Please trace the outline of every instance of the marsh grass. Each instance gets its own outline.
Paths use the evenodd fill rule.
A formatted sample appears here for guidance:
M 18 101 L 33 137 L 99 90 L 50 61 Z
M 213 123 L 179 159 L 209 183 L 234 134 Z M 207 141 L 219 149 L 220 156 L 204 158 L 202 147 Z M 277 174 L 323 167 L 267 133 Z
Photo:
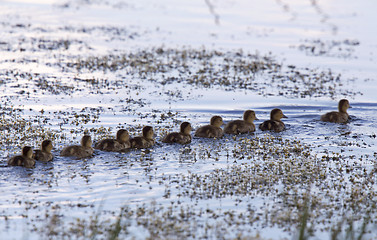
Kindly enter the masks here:
M 346 96 L 359 94 L 350 89 L 345 90 L 340 83 L 341 75 L 328 70 L 314 69 L 302 69 L 293 65 L 283 66 L 275 56 L 248 53 L 238 50 L 225 52 L 205 49 L 172 49 L 162 47 L 121 54 L 112 54 L 100 56 L 90 56 L 84 59 L 80 58 L 75 62 L 69 62 L 63 67 L 65 71 L 75 71 L 79 73 L 83 73 L 95 71 L 100 72 L 114 72 L 118 73 L 126 71 L 125 78 L 139 78 L 164 85 L 179 84 L 191 85 L 200 88 L 219 88 L 229 91 L 244 89 L 266 96 L 284 96 L 289 98 L 296 97 L 304 98 L 329 96 L 333 98 L 339 95 Z

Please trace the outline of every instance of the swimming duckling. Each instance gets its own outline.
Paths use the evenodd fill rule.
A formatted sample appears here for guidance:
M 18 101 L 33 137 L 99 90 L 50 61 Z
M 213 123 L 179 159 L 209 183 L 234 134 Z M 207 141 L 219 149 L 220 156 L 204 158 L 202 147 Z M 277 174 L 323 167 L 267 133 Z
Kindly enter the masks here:
M 132 148 L 148 148 L 152 147 L 155 143 L 155 140 L 153 139 L 154 135 L 154 132 L 152 127 L 150 126 L 144 126 L 142 130 L 142 136 L 135 137 L 130 139 L 130 143 Z
M 264 121 L 261 125 L 260 123 L 259 128 L 263 131 L 267 130 L 271 130 L 276 132 L 280 132 L 284 130 L 285 128 L 285 124 L 279 119 L 284 118 L 289 118 L 283 114 L 282 110 L 278 109 L 273 109 L 270 114 L 270 120 Z
M 39 150 L 35 150 L 33 156 L 34 159 L 40 161 L 44 162 L 48 162 L 53 160 L 53 156 L 51 152 L 52 148 L 53 148 L 52 141 L 50 140 L 44 140 L 41 145 L 41 149 Z
M 173 143 L 186 144 L 190 143 L 192 139 L 191 132 L 192 128 L 190 123 L 188 122 L 183 122 L 180 126 L 180 132 L 174 132 L 170 133 L 163 138 L 162 142 L 167 143 Z
M 243 116 L 243 120 L 236 120 L 228 122 L 226 126 L 224 128 L 224 132 L 228 134 L 236 134 L 254 132 L 255 130 L 255 126 L 253 122 L 254 120 L 258 120 L 258 119 L 255 114 L 255 112 L 251 110 L 248 110 L 244 112 Z
M 33 151 L 32 147 L 28 146 L 24 146 L 22 150 L 22 155 L 18 155 L 13 157 L 9 159 L 8 164 L 10 166 L 22 166 L 28 168 L 33 168 L 35 165 L 35 161 L 32 157 L 33 153 Z
M 201 127 L 196 130 L 195 135 L 197 137 L 214 138 L 218 138 L 222 137 L 223 133 L 223 130 L 220 128 L 223 124 L 223 119 L 219 116 L 213 116 L 210 121 L 210 125 L 206 125 Z
M 334 111 L 333 112 L 329 112 L 321 116 L 320 120 L 323 121 L 327 122 L 340 123 L 344 123 L 348 121 L 349 117 L 348 112 L 347 114 L 347 109 L 351 107 L 348 100 L 344 99 L 343 99 L 339 101 L 338 106 L 338 112 Z
M 81 145 L 73 145 L 65 147 L 61 152 L 60 155 L 63 156 L 75 157 L 79 159 L 81 158 L 85 158 L 92 157 L 93 153 L 92 142 L 91 137 L 88 135 L 84 135 L 81 140 Z
M 124 151 L 126 149 L 130 148 L 129 134 L 127 130 L 123 129 L 119 129 L 121 130 L 118 130 L 116 135 L 116 139 L 104 139 L 96 143 L 94 148 L 97 149 L 105 151 L 116 152 Z

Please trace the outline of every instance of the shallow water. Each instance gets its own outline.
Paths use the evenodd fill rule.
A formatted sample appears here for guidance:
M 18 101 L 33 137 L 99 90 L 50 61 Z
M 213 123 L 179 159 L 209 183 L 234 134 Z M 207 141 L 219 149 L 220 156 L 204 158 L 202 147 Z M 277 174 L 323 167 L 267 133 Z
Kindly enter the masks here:
M 145 209 L 149 214 L 132 215 L 123 221 L 125 227 L 120 236 L 131 239 L 153 238 L 153 225 L 157 229 L 179 229 L 174 233 L 158 232 L 162 238 L 232 238 L 259 234 L 261 238 L 290 239 L 297 234 L 305 195 L 309 195 L 311 215 L 309 222 L 315 239 L 329 238 L 332 227 L 352 215 L 355 229 L 359 229 L 364 217 L 371 216 L 366 239 L 376 238 L 375 205 L 377 200 L 375 178 L 377 148 L 376 144 L 377 114 L 375 68 L 377 49 L 373 24 L 375 3 L 367 1 L 326 1 L 263 1 L 215 1 L 212 15 L 205 1 L 190 1 L 178 4 L 170 0 L 162 3 L 115 1 L 20 1 L 2 1 L 0 18 L 2 37 L 0 44 L 0 78 L 3 140 L 0 181 L 3 196 L 0 202 L 1 238 L 11 239 L 70 238 L 90 238 L 90 222 L 97 216 L 105 228 L 116 220 L 123 206 L 130 212 Z M 150 150 L 135 150 L 125 153 L 107 153 L 96 151 L 93 158 L 79 161 L 58 156 L 60 149 L 65 145 L 78 142 L 83 133 L 89 131 L 95 141 L 114 134 L 119 127 L 127 128 L 132 135 L 138 135 L 142 126 L 148 124 L 155 127 L 157 142 L 168 131 L 177 131 L 180 121 L 190 121 L 194 129 L 209 122 L 210 116 L 221 115 L 225 122 L 240 118 L 245 109 L 254 109 L 258 118 L 256 125 L 269 118 L 269 111 L 274 108 L 281 108 L 288 118 L 284 120 L 288 128 L 283 133 L 265 133 L 258 130 L 253 135 L 227 136 L 219 140 L 194 138 L 188 146 L 158 144 Z M 33 170 L 6 166 L 7 157 L 19 152 L 24 143 L 37 147 L 44 137 L 54 138 L 56 156 L 53 163 L 38 163 Z M 101 66 L 78 68 L 79 61 L 90 62 L 124 54 L 126 59 L 141 59 L 146 52 L 149 61 L 132 67 L 117 65 L 118 70 Z M 348 110 L 352 120 L 346 124 L 323 123 L 318 120 L 323 113 L 336 110 L 340 98 L 349 98 L 352 108 Z M 254 57 L 255 53 L 268 70 L 259 69 L 254 75 L 240 69 L 227 71 L 224 62 L 228 61 L 233 66 Z M 220 81 L 208 84 L 205 80 L 191 83 L 196 74 Z M 250 85 L 244 88 L 234 76 L 250 76 Z M 222 77 L 235 80 L 231 85 L 221 82 Z M 183 51 L 188 51 L 186 61 L 182 61 Z M 99 238 L 105 238 L 106 233 L 97 233 Z M 162 70 L 158 60 L 167 65 Z M 215 50 L 222 54 L 212 56 Z

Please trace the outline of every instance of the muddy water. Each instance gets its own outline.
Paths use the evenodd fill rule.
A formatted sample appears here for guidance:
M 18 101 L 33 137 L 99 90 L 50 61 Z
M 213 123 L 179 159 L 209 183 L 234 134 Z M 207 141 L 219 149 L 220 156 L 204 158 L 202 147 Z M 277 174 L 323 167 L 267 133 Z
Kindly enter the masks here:
M 374 66 L 377 52 L 370 19 L 374 15 L 372 3 L 364 1 L 356 5 L 352 2 L 295 2 L 267 1 L 263 3 L 221 1 L 213 2 L 213 9 L 202 0 L 178 5 L 174 2 L 152 3 L 140 0 L 137 4 L 123 1 L 49 2 L 5 1 L 1 8 L 1 108 L 2 112 L 1 181 L 2 197 L 0 201 L 1 237 L 9 239 L 33 239 L 70 236 L 74 238 L 89 238 L 94 231 L 89 226 L 95 218 L 99 218 L 99 237 L 108 236 L 104 229 L 114 223 L 122 207 L 128 209 L 129 218 L 123 219 L 122 237 L 142 239 L 153 236 L 154 231 L 165 238 L 234 238 L 238 235 L 277 239 L 291 238 L 297 234 L 305 198 L 310 200 L 310 231 L 319 239 L 330 237 L 332 227 L 352 216 L 355 229 L 360 229 L 364 217 L 375 217 L 376 190 L 375 179 L 377 110 Z M 114 134 L 117 128 L 124 127 L 133 135 L 138 135 L 142 126 L 148 124 L 155 127 L 158 142 L 166 131 L 177 130 L 180 121 L 190 121 L 194 128 L 207 123 L 212 115 L 221 115 L 225 122 L 240 118 L 245 109 L 254 109 L 258 118 L 256 125 L 267 119 L 272 108 L 280 108 L 287 116 L 287 130 L 281 133 L 265 133 L 257 130 L 254 134 L 213 140 L 194 139 L 188 146 L 158 144 L 150 150 L 110 153 L 96 151 L 93 158 L 79 161 L 57 156 L 53 163 L 38 163 L 34 169 L 6 168 L 6 160 L 26 143 L 36 147 L 47 136 L 54 139 L 56 156 L 64 145 L 78 142 L 83 133 L 89 131 L 95 141 Z M 335 110 L 340 98 L 349 98 L 352 108 L 348 110 L 352 120 L 346 124 L 321 123 L 320 114 Z M 375 238 L 375 223 L 373 219 L 367 226 L 367 238 Z M 115 66 L 95 65 L 96 58 L 112 62 Z M 124 56 L 130 66 L 112 56 Z M 258 63 L 255 68 L 248 65 L 248 58 Z M 232 72 L 225 64 L 241 66 Z M 177 232 L 166 233 L 174 225 Z M 131 60 L 149 59 L 142 63 Z M 247 80 L 249 85 L 239 84 Z M 140 214 L 143 208 L 148 214 Z

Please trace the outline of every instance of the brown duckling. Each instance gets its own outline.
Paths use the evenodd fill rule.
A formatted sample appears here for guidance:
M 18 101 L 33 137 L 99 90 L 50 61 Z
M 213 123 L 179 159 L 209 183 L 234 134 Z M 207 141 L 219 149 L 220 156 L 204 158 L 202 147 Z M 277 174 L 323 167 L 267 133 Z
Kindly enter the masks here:
M 218 138 L 222 137 L 223 133 L 223 131 L 221 128 L 221 127 L 223 124 L 223 119 L 219 116 L 213 116 L 210 121 L 210 125 L 206 125 L 201 127 L 196 130 L 195 135 L 196 137 L 213 138 Z
M 130 139 L 130 143 L 132 148 L 148 148 L 152 147 L 155 143 L 154 136 L 154 132 L 152 127 L 150 126 L 144 126 L 142 130 L 142 136 L 135 137 Z
M 116 139 L 104 139 L 96 143 L 94 148 L 97 149 L 105 151 L 114 152 L 118 152 L 123 151 L 126 149 L 130 148 L 129 134 L 127 130 L 123 129 L 119 129 L 121 130 L 118 130 L 116 135 Z
M 91 137 L 88 135 L 84 135 L 81 140 L 81 145 L 73 145 L 65 147 L 61 152 L 60 155 L 63 156 L 75 157 L 79 159 L 81 158 L 85 158 L 92 157 L 93 153 L 92 142 Z
M 289 118 L 283 114 L 282 110 L 278 109 L 273 109 L 270 114 L 270 120 L 264 121 L 261 125 L 260 123 L 259 127 L 262 131 L 269 130 L 277 132 L 281 132 L 281 131 L 285 130 L 285 124 L 279 119 L 284 118 Z
M 33 156 L 34 159 L 40 161 L 44 162 L 48 162 L 53 160 L 53 156 L 51 152 L 52 148 L 53 148 L 52 141 L 50 140 L 44 140 L 41 145 L 41 149 L 39 150 L 35 150 Z
M 192 128 L 190 123 L 188 122 L 183 122 L 180 126 L 180 132 L 174 132 L 170 133 L 163 138 L 162 142 L 167 143 L 173 143 L 186 144 L 190 143 L 192 139 L 191 132 Z
M 253 122 L 254 120 L 258 120 L 258 119 L 255 114 L 255 112 L 251 110 L 248 110 L 244 112 L 243 116 L 243 120 L 236 120 L 228 122 L 224 128 L 224 132 L 228 134 L 238 134 L 254 132 L 255 130 L 255 126 Z
M 338 112 L 334 111 L 333 112 L 329 112 L 321 116 L 320 120 L 323 121 L 327 122 L 340 123 L 345 123 L 348 121 L 349 117 L 348 112 L 347 114 L 347 109 L 351 107 L 348 100 L 344 99 L 343 99 L 339 101 L 338 106 Z
M 28 168 L 33 168 L 35 165 L 35 161 L 32 157 L 33 153 L 33 151 L 32 147 L 28 146 L 24 146 L 22 150 L 22 154 L 20 155 L 15 156 L 9 159 L 8 164 L 10 166 L 22 166 Z

